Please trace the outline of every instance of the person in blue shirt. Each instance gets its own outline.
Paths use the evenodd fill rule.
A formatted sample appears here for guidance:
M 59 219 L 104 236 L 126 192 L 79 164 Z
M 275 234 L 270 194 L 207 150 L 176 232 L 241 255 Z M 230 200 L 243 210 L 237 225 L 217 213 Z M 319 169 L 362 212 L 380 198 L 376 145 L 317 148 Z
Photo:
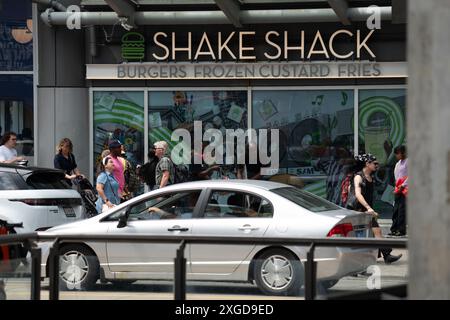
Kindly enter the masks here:
M 104 169 L 97 178 L 96 190 L 97 190 L 99 196 L 96 203 L 96 208 L 99 213 L 102 213 L 103 209 L 103 205 L 105 205 L 109 208 L 115 207 L 113 206 L 120 204 L 120 197 L 118 196 L 119 186 L 119 182 L 115 178 L 113 174 L 114 167 L 114 163 L 111 157 L 107 156 L 102 161 Z

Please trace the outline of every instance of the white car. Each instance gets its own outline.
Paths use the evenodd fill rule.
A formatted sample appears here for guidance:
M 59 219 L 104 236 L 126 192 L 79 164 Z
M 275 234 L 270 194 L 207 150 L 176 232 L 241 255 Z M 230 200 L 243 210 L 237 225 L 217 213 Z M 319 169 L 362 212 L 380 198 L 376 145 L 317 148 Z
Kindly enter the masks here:
M 174 236 L 179 235 L 214 236 L 274 237 L 287 238 L 351 236 L 365 238 L 372 237 L 370 226 L 371 215 L 347 210 L 316 196 L 288 185 L 273 182 L 248 180 L 213 180 L 177 184 L 144 194 L 90 219 L 49 229 L 43 234 L 58 235 L 86 235 L 93 234 L 130 235 L 137 234 Z M 273 295 L 284 295 L 297 294 L 304 281 L 303 264 L 306 258 L 307 247 L 280 245 L 249 245 L 188 244 L 185 251 L 188 280 L 227 281 L 255 282 L 263 292 Z M 175 251 L 180 244 L 164 243 L 133 243 L 80 241 L 73 243 L 63 243 L 60 249 L 60 283 L 67 289 L 86 289 L 92 287 L 98 280 L 116 282 L 132 282 L 139 279 L 173 279 Z M 317 248 L 315 258 L 319 261 L 317 276 L 325 287 L 332 287 L 341 277 L 363 271 L 377 260 L 374 250 L 349 248 Z M 43 254 L 42 277 L 48 276 L 46 264 L 50 247 L 47 241 L 41 245 Z
M 69 186 L 64 180 L 64 172 L 60 170 L 16 165 L 0 164 L 0 219 L 4 220 L 10 223 L 23 223 L 23 228 L 16 228 L 17 233 L 25 233 L 37 231 L 42 231 L 55 226 L 80 220 L 85 218 L 85 212 L 80 194 Z

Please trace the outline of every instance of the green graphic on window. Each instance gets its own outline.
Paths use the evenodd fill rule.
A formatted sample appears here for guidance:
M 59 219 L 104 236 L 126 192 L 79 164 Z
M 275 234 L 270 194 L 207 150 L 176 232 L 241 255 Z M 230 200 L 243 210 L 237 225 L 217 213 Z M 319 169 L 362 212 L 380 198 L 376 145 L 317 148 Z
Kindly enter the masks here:
M 135 32 L 130 32 L 125 34 L 122 38 L 122 44 L 121 48 L 122 52 L 122 58 L 128 61 L 142 61 L 145 56 L 145 40 L 143 36 L 139 33 Z

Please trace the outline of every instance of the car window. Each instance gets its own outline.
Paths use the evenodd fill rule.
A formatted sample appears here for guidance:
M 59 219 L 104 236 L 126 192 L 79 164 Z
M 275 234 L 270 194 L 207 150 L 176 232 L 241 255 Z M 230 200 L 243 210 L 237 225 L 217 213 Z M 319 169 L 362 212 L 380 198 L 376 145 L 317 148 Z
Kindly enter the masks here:
M 193 216 L 194 210 L 199 198 L 201 191 L 189 191 L 185 192 L 177 192 L 169 193 L 150 198 L 131 206 L 128 221 L 137 220 L 149 220 L 172 219 L 191 219 Z M 116 220 L 124 212 L 117 212 L 110 216 L 107 220 Z
M 205 210 L 204 218 L 232 218 L 273 217 L 273 206 L 268 200 L 251 194 L 241 192 L 216 190 L 212 191 Z
M 23 190 L 30 189 L 30 188 L 25 182 L 18 174 L 9 172 L 0 172 L 0 190 Z
M 58 173 L 48 172 L 41 172 L 37 173 L 33 173 L 26 178 L 26 182 L 28 186 L 34 189 L 71 189 L 71 186 L 67 183 L 62 175 Z
M 320 212 L 332 210 L 337 210 L 342 208 L 320 197 L 305 191 L 292 187 L 284 187 L 282 188 L 272 189 L 271 191 L 287 199 L 308 210 L 314 212 Z

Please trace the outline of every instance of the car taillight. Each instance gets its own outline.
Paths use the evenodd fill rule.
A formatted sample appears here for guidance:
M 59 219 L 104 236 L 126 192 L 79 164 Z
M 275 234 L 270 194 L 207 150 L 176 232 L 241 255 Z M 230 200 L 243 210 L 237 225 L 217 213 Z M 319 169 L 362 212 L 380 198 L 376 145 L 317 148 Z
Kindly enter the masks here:
M 82 204 L 81 199 L 73 198 L 62 198 L 58 199 L 9 199 L 9 201 L 17 202 L 21 202 L 31 206 L 78 206 Z
M 57 206 L 57 204 L 55 200 L 51 199 L 12 199 L 9 201 L 22 202 L 31 206 Z
M 353 231 L 353 227 L 351 223 L 342 223 L 344 224 L 339 224 L 335 226 L 331 229 L 327 235 L 327 237 L 347 237 L 348 233 L 352 231 Z

